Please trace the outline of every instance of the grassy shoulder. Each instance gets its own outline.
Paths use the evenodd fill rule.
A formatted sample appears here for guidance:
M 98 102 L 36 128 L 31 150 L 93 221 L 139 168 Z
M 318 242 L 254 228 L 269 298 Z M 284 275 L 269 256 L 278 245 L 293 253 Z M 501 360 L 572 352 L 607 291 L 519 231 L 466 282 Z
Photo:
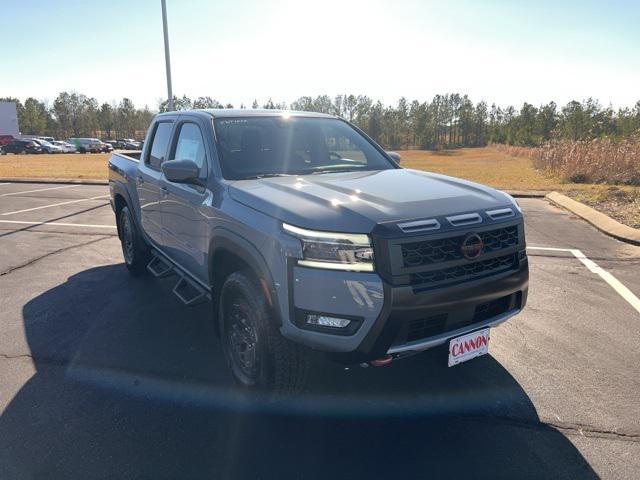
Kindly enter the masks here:
M 606 186 L 605 188 L 574 190 L 570 190 L 563 193 L 568 196 L 593 208 L 630 227 L 640 229 L 640 188 L 636 188 L 612 186 Z
M 99 154 L 71 154 L 14 155 L 10 154 L 0 156 L 0 177 L 23 177 L 79 179 L 97 179 L 106 180 L 108 175 L 107 170 L 107 160 L 110 154 L 103 153 Z

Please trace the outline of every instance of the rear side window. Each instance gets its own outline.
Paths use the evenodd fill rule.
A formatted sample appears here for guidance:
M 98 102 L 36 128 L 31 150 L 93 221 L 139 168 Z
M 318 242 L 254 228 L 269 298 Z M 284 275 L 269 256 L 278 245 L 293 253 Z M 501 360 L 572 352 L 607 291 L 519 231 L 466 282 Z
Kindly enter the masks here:
M 201 170 L 206 165 L 206 155 L 203 137 L 199 127 L 193 123 L 184 123 L 180 128 L 175 148 L 175 152 L 172 156 L 172 159 L 181 160 L 191 160 L 195 162 Z
M 172 122 L 159 122 L 156 126 L 153 135 L 151 147 L 146 163 L 151 167 L 159 170 L 161 165 L 165 159 L 172 128 Z

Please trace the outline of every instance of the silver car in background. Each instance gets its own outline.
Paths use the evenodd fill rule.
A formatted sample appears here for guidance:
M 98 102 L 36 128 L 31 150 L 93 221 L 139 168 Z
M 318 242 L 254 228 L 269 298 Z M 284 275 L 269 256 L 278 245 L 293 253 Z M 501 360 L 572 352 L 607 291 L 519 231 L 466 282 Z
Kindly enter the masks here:
M 36 143 L 42 147 L 43 152 L 51 154 L 58 153 L 63 153 L 63 152 L 62 148 L 49 142 L 49 141 L 41 139 L 42 138 L 33 138 L 32 141 Z
M 76 146 L 70 143 L 63 141 L 53 141 L 52 144 L 61 148 L 63 153 L 75 153 L 78 151 L 77 150 Z

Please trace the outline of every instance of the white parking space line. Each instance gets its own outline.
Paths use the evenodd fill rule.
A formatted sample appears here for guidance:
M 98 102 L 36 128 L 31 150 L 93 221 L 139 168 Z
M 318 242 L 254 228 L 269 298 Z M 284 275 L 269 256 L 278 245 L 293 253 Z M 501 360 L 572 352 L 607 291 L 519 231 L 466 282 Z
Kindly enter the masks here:
M 2 182 L 4 183 L 0 183 L 0 186 L 7 185 L 11 184 L 9 183 L 11 182 Z
M 55 190 L 62 189 L 78 187 L 83 185 L 63 185 L 65 186 L 52 187 L 40 189 L 30 190 L 25 191 L 13 192 L 2 194 L 0 194 L 0 197 L 18 195 L 29 193 L 33 193 L 37 192 Z
M 10 212 L 0 214 L 4 216 L 33 211 L 42 209 L 71 204 L 83 202 L 85 201 L 96 200 L 109 197 L 109 195 L 103 195 L 99 196 L 93 197 L 88 198 L 63 202 L 36 207 Z
M 528 250 L 554 251 L 565 252 L 569 252 L 589 269 L 593 273 L 597 274 L 639 313 L 640 313 L 640 299 L 615 277 L 587 257 L 578 249 L 570 249 L 546 247 L 527 247 Z
M 39 226 L 42 225 L 47 225 L 67 227 L 101 228 L 110 229 L 116 229 L 116 226 L 112 225 L 81 224 L 68 223 L 54 222 L 46 222 L 28 221 L 6 220 L 0 220 L 0 224 L 14 224 L 35 225 Z

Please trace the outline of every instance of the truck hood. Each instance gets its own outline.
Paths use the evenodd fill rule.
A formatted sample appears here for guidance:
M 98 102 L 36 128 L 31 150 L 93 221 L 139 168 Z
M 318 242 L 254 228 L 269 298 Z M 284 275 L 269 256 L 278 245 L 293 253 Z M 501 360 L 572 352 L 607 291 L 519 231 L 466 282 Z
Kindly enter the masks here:
M 315 175 L 291 176 L 233 181 L 229 188 L 231 198 L 248 206 L 283 221 L 303 228 L 341 232 L 370 233 L 376 224 L 457 214 L 510 205 L 510 200 L 506 194 L 491 188 L 460 179 L 432 173 L 407 169 L 392 169 L 377 171 L 328 173 Z

